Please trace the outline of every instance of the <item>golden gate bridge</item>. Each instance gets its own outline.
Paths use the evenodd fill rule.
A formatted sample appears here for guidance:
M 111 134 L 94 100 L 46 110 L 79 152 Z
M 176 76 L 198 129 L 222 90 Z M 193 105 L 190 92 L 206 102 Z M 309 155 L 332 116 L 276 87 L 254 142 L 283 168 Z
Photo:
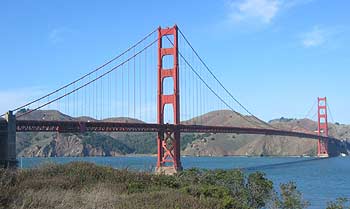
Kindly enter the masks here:
M 337 139 L 328 136 L 327 102 L 325 98 L 318 98 L 317 104 L 318 125 L 317 134 L 307 131 L 299 132 L 277 128 L 255 116 L 232 95 L 199 55 L 182 31 L 176 26 L 165 28 L 157 28 L 117 56 L 77 79 L 43 96 L 1 115 L 6 120 L 0 120 L 0 162 L 3 167 L 16 166 L 16 132 L 67 132 L 72 133 L 95 132 L 157 132 L 157 162 L 156 166 L 158 172 L 175 172 L 182 169 L 180 154 L 181 133 L 228 133 L 273 135 L 315 139 L 318 140 L 317 156 L 322 157 L 328 157 L 328 143 Z M 232 111 L 244 121 L 238 126 L 230 126 L 219 124 L 207 124 L 208 119 L 199 115 L 222 109 L 227 109 Z M 63 120 L 48 117 L 36 118 L 35 113 L 43 110 L 56 110 L 68 115 L 75 117 L 70 120 Z M 104 118 L 122 117 L 122 121 L 108 121 Z M 247 116 L 240 113 L 237 109 L 246 112 Z

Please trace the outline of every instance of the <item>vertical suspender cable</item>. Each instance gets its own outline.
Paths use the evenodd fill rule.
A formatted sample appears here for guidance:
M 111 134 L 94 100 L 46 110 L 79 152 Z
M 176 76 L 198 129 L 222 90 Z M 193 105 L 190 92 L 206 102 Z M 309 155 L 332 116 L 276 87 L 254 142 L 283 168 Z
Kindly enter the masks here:
M 76 91 L 75 95 L 76 101 L 76 116 L 74 117 L 78 117 L 79 115 L 79 107 L 78 109 L 79 103 L 79 95 L 80 91 L 78 91 L 80 90 Z M 79 84 L 78 82 L 77 84 Z
M 147 122 L 148 118 L 147 102 L 147 87 L 148 75 L 147 70 L 148 72 L 147 63 L 147 49 L 145 52 L 145 64 L 144 62 L 145 68 L 145 79 L 144 77 L 145 83 L 145 95 L 144 93 L 145 98 L 145 102 L 144 104 L 146 108 L 144 109 L 146 109 L 145 114 L 146 119 L 145 119 Z
M 70 107 L 69 109 L 70 105 L 70 96 L 67 96 L 67 101 L 68 99 L 67 104 L 67 114 L 70 115 L 71 115 L 70 112 Z
M 192 102 L 192 112 L 191 110 L 192 114 L 191 118 L 193 118 L 194 119 L 193 122 L 195 123 L 195 101 L 196 103 L 195 98 L 195 78 L 193 74 L 191 74 L 192 78 L 191 77 L 192 84 L 192 88 L 191 86 L 192 92 L 191 91 L 192 95 L 191 94 Z
M 142 77 L 142 70 L 141 59 L 142 61 L 141 57 L 143 56 L 139 55 L 139 119 L 142 120 L 141 107 L 142 100 L 141 100 L 142 98 L 141 93 L 142 79 L 141 81 Z
M 119 116 L 118 111 L 118 90 L 119 88 L 117 80 L 118 82 L 118 71 L 116 71 L 115 74 L 114 78 L 112 80 L 114 84 L 114 89 L 113 87 L 114 92 L 113 96 L 114 96 L 113 100 L 114 104 L 113 109 L 114 113 L 114 117 L 118 117 Z
M 103 80 L 101 77 L 100 82 L 100 102 L 99 100 L 100 104 L 99 102 L 100 106 L 100 120 L 104 119 L 103 118 L 103 84 L 102 80 Z
M 196 84 L 195 90 L 196 98 L 195 96 L 196 100 L 196 113 L 197 123 L 198 125 L 200 121 L 199 112 L 199 91 L 198 84 L 198 80 L 196 77 L 196 79 L 195 86 Z
M 97 95 L 97 82 L 94 82 L 94 96 L 93 100 L 94 106 L 94 113 L 96 121 L 98 118 L 97 115 L 98 117 L 97 104 L 97 99 L 98 101 L 97 97 L 98 93 Z M 97 71 L 95 74 L 95 79 L 97 76 Z
M 91 88 L 89 86 L 87 89 L 87 95 L 86 93 L 88 103 L 87 101 L 87 104 L 88 108 L 87 109 L 87 115 L 85 116 L 90 116 L 91 110 L 90 112 L 91 108 L 90 110 L 91 107 L 90 104 L 91 106 L 90 101 L 90 97 L 91 91 L 90 93 Z M 90 74 L 88 77 L 88 83 L 90 80 Z
M 130 63 L 128 60 L 127 67 L 127 100 L 128 104 L 127 102 L 128 106 L 127 108 L 128 114 L 127 113 L 128 117 L 129 119 L 130 117 Z
M 121 116 L 124 117 L 125 117 L 124 112 L 124 70 L 125 66 L 123 65 L 122 64 L 121 77 L 122 82 L 121 89 Z
M 254 118 L 260 123 L 274 129 L 276 129 L 275 127 L 270 124 L 263 121 L 250 112 L 250 111 L 237 100 L 225 87 L 218 79 L 214 74 L 203 60 L 198 54 L 196 50 L 193 48 L 191 44 L 179 28 L 179 31 L 182 36 L 189 46 L 193 51 L 196 56 L 207 70 L 212 76 L 220 85 L 227 94 L 242 108 L 249 114 Z
M 136 84 L 135 86 L 136 82 L 136 57 L 133 58 L 133 62 L 134 60 L 133 65 L 134 63 L 133 69 L 133 117 L 136 118 L 136 111 L 135 107 L 136 103 L 135 99 L 136 95 Z M 135 57 L 135 47 L 134 49 L 134 55 Z
M 69 114 L 74 117 L 75 113 L 75 96 L 73 93 L 71 97 L 73 98 L 71 98 L 72 102 L 72 114 Z M 73 89 L 75 89 L 75 83 L 73 86 Z
M 110 74 L 108 74 L 107 79 L 107 98 L 108 102 L 107 103 L 107 113 L 108 111 L 107 116 L 106 118 L 110 118 L 111 117 L 110 112 L 111 102 L 110 95 L 111 97 L 110 90 L 111 90 L 110 87 Z

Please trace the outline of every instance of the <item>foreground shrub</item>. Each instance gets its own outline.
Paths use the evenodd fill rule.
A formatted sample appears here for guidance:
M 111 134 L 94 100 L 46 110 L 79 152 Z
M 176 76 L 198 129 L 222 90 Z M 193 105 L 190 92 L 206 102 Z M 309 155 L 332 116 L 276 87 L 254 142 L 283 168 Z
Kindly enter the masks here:
M 338 198 L 334 201 L 328 202 L 327 205 L 327 209 L 350 209 L 350 206 L 349 199 L 345 198 Z
M 172 176 L 158 175 L 142 172 L 134 172 L 126 170 L 118 170 L 108 167 L 98 166 L 94 164 L 82 162 L 75 162 L 63 165 L 50 164 L 38 168 L 14 171 L 0 170 L 0 208 L 124 208 L 220 208 L 224 209 L 235 208 L 267 208 L 273 205 L 279 208 L 302 208 L 307 206 L 294 184 L 281 185 L 281 197 L 274 196 L 273 184 L 263 173 L 258 172 L 246 175 L 240 170 L 215 170 L 189 169 Z
M 249 205 L 253 208 L 261 208 L 265 206 L 267 201 L 267 200 L 271 199 L 273 191 L 273 182 L 269 180 L 266 179 L 264 174 L 260 172 L 255 172 L 257 173 L 250 174 L 248 178 L 247 186 L 248 192 L 248 197 Z
M 302 194 L 298 191 L 296 186 L 294 182 L 287 182 L 289 183 L 281 184 L 280 187 L 280 194 L 275 194 L 273 198 L 272 196 L 271 203 L 271 204 L 269 208 L 288 209 L 300 209 L 307 208 L 310 204 L 310 203 L 302 198 Z

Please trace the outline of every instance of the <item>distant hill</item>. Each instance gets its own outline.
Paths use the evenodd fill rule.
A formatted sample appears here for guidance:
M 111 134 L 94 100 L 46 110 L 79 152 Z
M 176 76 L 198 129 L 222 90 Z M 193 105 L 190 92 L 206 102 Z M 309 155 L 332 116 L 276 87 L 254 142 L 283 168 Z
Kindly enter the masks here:
M 131 123 L 144 123 L 143 121 L 136 119 L 125 117 L 114 117 L 112 118 L 107 118 L 102 120 L 102 121 L 107 122 L 116 122 Z
M 198 117 L 193 118 L 187 121 L 184 121 L 181 123 L 186 124 L 209 125 L 213 126 L 217 125 L 226 126 L 250 127 L 254 127 L 254 123 L 258 123 L 256 119 L 255 119 L 250 116 L 244 116 L 239 114 L 239 113 L 228 110 L 219 110 L 217 111 L 213 111 L 205 114 Z
M 100 133 L 84 133 L 80 134 L 70 133 L 17 133 L 17 152 L 19 156 L 42 157 L 67 156 L 115 156 L 129 154 L 151 154 L 156 152 L 156 135 L 152 133 Z M 73 120 L 90 121 L 99 121 L 93 118 L 84 116 L 75 118 L 53 110 L 39 110 L 23 116 L 20 120 L 65 120 L 69 121 Z M 122 117 L 120 118 L 108 118 L 101 121 L 107 122 L 119 122 L 142 123 L 144 122 L 136 119 Z
M 51 157 L 58 156 L 116 156 L 128 154 L 156 154 L 156 133 L 140 133 L 101 132 L 97 133 L 70 134 L 64 133 L 17 133 L 17 151 L 20 156 L 28 156 L 32 157 L 37 156 Z M 316 155 L 316 140 L 310 139 L 302 139 L 290 137 L 255 135 L 221 134 L 181 134 L 181 144 L 182 154 L 200 156 L 250 155 Z M 181 123 L 186 124 L 219 125 L 228 126 L 254 127 L 254 123 L 263 126 L 257 119 L 239 114 L 228 110 L 222 110 L 211 112 Z M 317 122 L 306 119 L 301 120 L 281 118 L 269 122 L 269 124 L 280 129 L 309 132 L 314 133 L 317 129 Z M 21 118 L 27 120 L 70 120 L 99 121 L 93 118 L 84 116 L 75 118 L 52 110 L 40 110 L 26 115 Z M 330 124 L 330 134 L 340 139 L 350 139 L 350 125 Z M 131 118 L 119 117 L 121 118 L 108 118 L 101 121 L 109 122 L 113 121 L 118 122 L 143 123 L 145 122 Z M 335 154 L 339 154 L 340 152 L 347 153 L 349 148 L 344 145 L 334 145 L 332 148 Z
M 24 120 L 63 120 L 70 121 L 75 119 L 56 110 L 37 110 L 27 114 L 25 114 L 19 119 Z M 17 116 L 22 114 L 24 112 L 29 110 L 22 110 L 14 114 Z
M 276 136 L 252 135 L 224 134 L 208 134 L 194 141 L 186 147 L 183 153 L 187 155 L 206 156 L 241 155 L 315 155 L 315 140 L 305 139 L 295 139 L 290 137 Z M 253 117 L 243 116 L 235 112 L 228 110 L 222 110 L 210 112 L 198 118 L 202 125 L 218 125 L 244 127 L 259 127 L 269 128 L 263 124 Z M 294 130 L 290 126 L 285 125 L 285 130 Z M 281 124 L 272 124 L 275 126 Z
M 249 135 L 229 134 L 208 134 L 194 141 L 186 147 L 186 149 L 182 153 L 187 155 L 206 156 L 239 155 L 262 155 L 269 156 L 273 155 L 284 156 L 288 155 L 295 156 L 306 155 L 313 156 L 316 154 L 317 146 L 317 140 L 282 136 Z M 257 119 L 245 116 L 244 119 L 239 114 L 226 110 L 221 110 L 208 113 L 200 117 L 202 120 L 201 124 L 206 125 L 215 125 L 217 124 L 231 126 L 252 127 L 254 123 L 267 128 L 267 126 L 259 123 Z M 282 130 L 298 131 L 316 134 L 317 128 L 317 122 L 307 119 L 291 119 L 281 118 L 269 121 L 269 125 Z M 329 135 L 344 140 L 350 139 L 349 133 L 350 129 L 350 125 L 329 124 Z M 341 152 L 347 154 L 350 149 L 349 144 L 339 142 L 339 144 L 330 144 L 330 150 L 333 155 L 339 155 Z M 247 123 L 247 119 L 252 122 Z

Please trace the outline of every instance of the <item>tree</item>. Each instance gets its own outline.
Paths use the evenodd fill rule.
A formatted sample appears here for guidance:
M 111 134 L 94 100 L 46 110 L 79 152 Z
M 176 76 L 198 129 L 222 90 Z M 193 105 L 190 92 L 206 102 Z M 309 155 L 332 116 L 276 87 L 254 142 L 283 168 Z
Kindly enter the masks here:
M 347 203 L 349 203 L 349 199 L 345 198 L 338 198 L 334 201 L 332 201 L 327 203 L 327 208 L 325 209 L 350 209 L 350 205 L 348 204 Z M 347 204 L 347 206 L 345 205 Z
M 273 182 L 265 178 L 265 174 L 261 172 L 257 172 L 249 175 L 247 182 L 247 187 L 249 191 L 249 205 L 253 208 L 261 208 L 265 206 L 267 201 L 271 198 L 273 190 Z
M 282 184 L 280 186 L 280 196 L 276 195 L 272 208 L 291 209 L 301 209 L 306 208 L 310 205 L 308 201 L 303 200 L 301 193 L 298 191 L 296 186 L 294 182 L 288 182 L 290 183 Z

